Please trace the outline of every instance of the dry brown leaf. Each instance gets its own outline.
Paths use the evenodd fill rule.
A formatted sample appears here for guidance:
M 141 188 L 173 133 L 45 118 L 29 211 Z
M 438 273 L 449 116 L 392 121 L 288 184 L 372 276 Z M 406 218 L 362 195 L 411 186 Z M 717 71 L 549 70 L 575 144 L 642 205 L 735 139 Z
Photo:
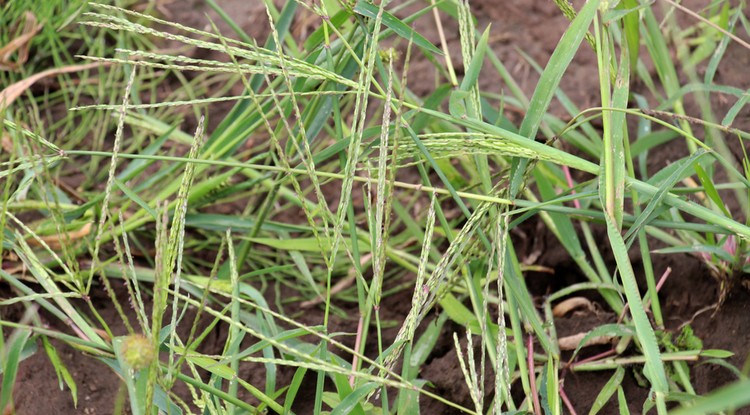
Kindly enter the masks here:
M 563 337 L 558 339 L 558 346 L 561 351 L 566 351 L 575 350 L 588 333 L 579 333 L 574 335 Z M 606 335 L 602 336 L 596 336 L 591 338 L 583 345 L 580 347 L 588 347 L 598 345 L 606 345 L 611 343 L 615 337 Z
M 10 135 L 5 132 L 3 132 L 3 133 L 0 137 L 0 146 L 4 151 L 9 153 L 13 151 L 14 147 L 12 140 L 10 136 Z
M 40 237 L 39 239 L 50 247 L 50 249 L 59 250 L 63 243 L 68 243 L 82 238 L 90 234 L 93 225 L 89 222 L 84 225 L 84 226 L 77 230 L 68 232 L 59 236 L 58 234 Z M 29 246 L 40 246 L 41 242 L 34 238 L 28 240 Z
M 14 141 L 9 131 L 10 130 L 4 130 L 0 136 L 0 146 L 4 152 L 10 153 L 15 151 L 15 146 Z M 17 122 L 17 127 L 20 127 L 26 130 L 29 130 L 28 125 L 23 122 Z
M 555 306 L 552 311 L 554 317 L 562 317 L 566 315 L 572 311 L 579 309 L 585 309 L 590 311 L 594 311 L 594 307 L 590 300 L 584 297 L 572 297 L 562 301 Z
M 34 14 L 26 11 L 24 25 L 21 35 L 11 41 L 0 49 L 0 69 L 15 70 L 27 61 L 31 40 L 39 31 L 43 26 L 38 23 Z M 9 57 L 16 51 L 18 51 L 18 57 L 16 62 L 11 62 Z
M 0 91 L 0 113 L 5 109 L 26 90 L 39 80 L 49 76 L 53 76 L 65 73 L 75 72 L 94 68 L 111 64 L 107 62 L 97 62 L 93 63 L 80 65 L 71 65 L 58 68 L 53 68 L 36 74 L 15 83 Z

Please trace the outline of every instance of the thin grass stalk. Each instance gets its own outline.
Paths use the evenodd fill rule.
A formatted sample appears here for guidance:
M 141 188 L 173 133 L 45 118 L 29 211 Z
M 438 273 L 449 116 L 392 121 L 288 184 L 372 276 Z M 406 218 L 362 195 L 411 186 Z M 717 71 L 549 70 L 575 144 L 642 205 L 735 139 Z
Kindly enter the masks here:
M 384 360 L 384 366 L 387 370 L 391 371 L 402 354 L 404 346 L 407 342 L 411 344 L 413 340 L 416 329 L 419 325 L 424 317 L 422 311 L 428 297 L 428 286 L 426 285 L 427 275 L 427 268 L 435 221 L 435 207 L 437 199 L 433 194 L 425 223 L 425 233 L 423 238 L 418 270 L 411 301 L 411 306 L 407 315 L 394 341 L 396 346 L 393 350 Z M 385 371 L 381 371 L 379 376 L 383 376 Z
M 231 326 L 236 326 L 241 330 L 250 335 L 263 341 L 276 348 L 283 354 L 294 356 L 301 360 L 298 362 L 282 359 L 254 358 L 243 358 L 243 360 L 262 363 L 274 363 L 278 365 L 297 367 L 307 367 L 313 370 L 320 370 L 326 373 L 338 373 L 345 376 L 354 375 L 359 379 L 398 388 L 413 388 L 411 384 L 404 381 L 397 373 L 389 372 L 387 377 L 383 377 L 372 374 L 368 371 L 357 371 L 340 366 L 336 363 L 322 360 L 308 353 L 299 350 L 290 345 L 267 336 L 244 324 L 234 321 L 223 313 L 206 306 L 205 311 L 209 314 Z M 358 353 L 354 350 L 349 348 L 325 334 L 301 324 L 269 309 L 243 299 L 239 299 L 243 304 L 251 305 L 263 313 L 269 314 L 294 326 L 305 330 L 316 337 L 323 339 L 343 351 L 349 353 Z M 420 393 L 440 401 L 450 406 L 466 412 L 472 413 L 472 411 L 424 389 L 419 389 Z M 198 301 L 187 295 L 171 291 L 172 296 L 178 296 L 183 301 L 199 307 Z M 384 370 L 384 366 L 360 354 L 360 359 L 377 369 Z M 213 356 L 220 358 L 224 356 Z M 206 355 L 198 355 L 210 357 Z
M 326 239 L 330 237 L 329 232 L 329 219 L 330 213 L 324 196 L 316 179 L 314 161 L 309 146 L 303 120 L 295 96 L 287 66 L 285 64 L 286 60 L 279 47 L 277 51 L 284 81 L 288 90 L 291 102 L 304 146 L 304 152 L 300 147 L 293 130 L 285 117 L 272 83 L 264 65 L 264 76 L 269 88 L 274 92 L 271 97 L 287 131 L 289 137 L 312 181 L 314 189 Z M 252 92 L 254 102 L 274 143 L 280 158 L 287 169 L 290 168 L 288 161 L 288 156 L 279 143 L 275 133 L 270 127 L 270 123 L 247 80 L 243 76 L 242 80 L 247 90 Z M 315 227 L 315 221 L 307 206 L 302 206 L 320 248 L 324 253 L 326 247 L 330 244 L 328 240 L 324 241 L 320 236 Z M 280 44 L 278 33 L 268 3 L 266 9 L 272 29 L 272 38 L 276 44 Z M 279 187 L 278 180 L 268 195 L 264 207 L 268 209 Z M 293 185 L 298 196 L 302 200 L 304 196 L 300 187 L 293 178 Z M 316 294 L 320 295 L 317 285 L 310 279 L 309 284 Z M 227 47 L 227 51 L 236 66 L 240 65 Z M 245 258 L 245 253 L 249 247 L 249 243 L 244 246 L 241 258 Z M 331 272 L 332 264 L 327 263 L 327 267 Z M 222 39 L 222 44 L 226 47 L 226 43 Z
M 479 414 L 483 412 L 478 397 L 481 392 L 477 389 L 477 385 L 475 382 L 474 364 L 472 363 L 473 357 L 473 347 L 470 330 L 467 329 L 467 356 L 465 359 L 458 337 L 457 333 L 453 333 L 454 346 L 464 380 L 467 386 L 472 401 L 475 407 L 475 413 Z M 466 360 L 468 359 L 469 361 L 468 366 Z
M 526 399 L 531 403 L 532 411 L 535 415 L 542 415 L 542 410 L 539 398 L 539 394 L 536 382 L 536 372 L 534 358 L 534 340 L 532 334 L 529 332 L 527 343 L 528 374 L 530 386 L 531 396 L 527 396 Z
M 510 320 L 510 325 L 513 335 L 513 346 L 515 350 L 516 358 L 516 363 L 518 366 L 518 376 L 521 381 L 524 396 L 531 397 L 532 392 L 530 387 L 529 378 L 529 369 L 527 364 L 526 351 L 523 339 L 523 326 L 520 319 L 517 302 L 513 295 L 506 295 L 508 306 L 508 313 Z M 526 399 L 527 403 L 530 397 Z
M 151 337 L 150 326 L 147 321 L 146 310 L 141 293 L 139 283 L 136 277 L 135 266 L 133 262 L 133 256 L 130 248 L 128 234 L 121 229 L 122 245 L 124 249 L 118 250 L 119 261 L 123 269 L 123 279 L 126 283 L 132 308 L 136 311 L 136 318 L 139 324 L 141 330 L 147 337 Z M 120 228 L 124 225 L 124 220 L 122 212 L 118 212 L 118 221 Z M 113 238 L 117 247 L 119 244 L 118 238 Z
M 267 117 L 260 102 L 245 78 L 243 76 L 242 80 L 246 88 L 250 93 L 253 102 L 257 108 L 264 125 L 278 154 L 284 170 L 288 173 L 291 169 L 287 156 L 276 135 L 270 121 Z M 324 229 L 325 237 L 328 238 L 326 213 L 330 213 L 325 202 L 325 198 L 320 190 L 314 166 L 305 162 L 306 171 L 316 187 L 316 193 L 318 200 L 317 207 L 321 214 L 326 225 Z M 269 87 L 272 91 L 271 96 L 275 106 L 282 119 L 291 140 L 297 145 L 296 140 L 293 139 L 293 130 L 284 116 L 284 112 L 278 99 L 275 91 L 272 87 L 272 83 L 267 73 L 264 72 L 264 77 Z M 321 250 L 323 253 L 328 245 L 320 235 L 317 229 L 313 214 L 306 203 L 302 203 L 301 205 L 309 224 Z M 289 175 L 294 189 L 299 200 L 305 200 L 304 194 L 297 180 L 293 175 Z M 332 268 L 332 263 L 328 262 L 328 258 L 324 254 L 324 259 L 329 270 Z M 293 95 L 291 87 L 289 96 Z M 299 149 L 297 153 L 304 154 Z M 303 141 L 308 142 L 303 136 Z M 301 122 L 301 116 L 297 121 Z M 303 155 L 303 164 L 305 159 Z M 317 288 L 313 285 L 313 289 Z
M 117 297 L 105 273 L 103 267 L 99 271 L 99 277 L 105 292 L 106 292 L 115 310 L 126 329 L 129 334 L 134 334 L 134 330 Z M 124 263 L 122 250 L 118 238 L 113 238 L 116 255 L 120 258 L 120 263 Z M 115 338 L 108 325 L 103 325 L 103 328 L 107 333 L 110 338 Z M 123 279 L 126 283 L 129 293 L 131 288 L 127 281 L 127 277 L 125 273 L 125 267 L 122 267 Z M 114 224 L 109 223 L 110 232 L 114 231 Z M 122 215 L 119 211 L 117 215 Z
M 621 180 L 619 180 L 622 166 L 619 162 L 617 154 L 620 143 L 615 143 L 612 121 L 612 113 L 605 110 L 602 114 L 603 134 L 603 149 L 600 163 L 601 169 L 599 176 L 599 183 L 600 197 L 606 213 L 612 217 L 620 230 L 622 223 L 623 196 Z M 608 31 L 602 34 L 603 28 L 599 23 L 599 17 L 594 15 L 594 25 L 596 41 L 600 47 L 596 49 L 599 74 L 600 90 L 602 107 L 613 107 L 610 86 L 610 76 L 611 54 Z
M 654 62 L 658 75 L 661 80 L 664 91 L 667 96 L 673 96 L 679 91 L 679 77 L 669 54 L 665 39 L 661 31 L 661 28 L 651 7 L 643 10 L 643 17 L 644 29 L 647 35 L 643 36 L 648 50 Z M 679 115 L 686 115 L 682 100 L 677 99 L 673 104 L 674 112 Z M 686 120 L 679 120 L 678 122 L 681 129 L 693 136 L 692 128 Z M 690 141 L 687 143 L 689 152 L 693 153 L 696 149 L 695 145 Z
M 508 226 L 510 217 L 506 214 L 498 214 L 495 220 L 495 233 L 496 249 L 495 256 L 497 263 L 497 282 L 498 316 L 497 322 L 498 328 L 497 340 L 496 344 L 497 350 L 496 352 L 497 358 L 495 365 L 495 397 L 494 414 L 498 415 L 502 414 L 502 405 L 505 401 L 506 407 L 510 410 L 515 410 L 515 406 L 512 399 L 510 391 L 510 374 L 508 358 L 508 346 L 506 330 L 505 315 L 504 289 L 505 259 L 507 254 L 506 247 L 508 240 Z
M 497 250 L 497 246 L 500 242 L 493 233 L 491 247 L 487 264 L 487 271 L 485 275 L 485 282 L 482 287 L 482 306 L 483 313 L 481 314 L 480 327 L 481 332 L 480 343 L 480 348 L 481 352 L 480 359 L 480 375 L 478 383 L 482 391 L 481 400 L 481 407 L 484 408 L 484 396 L 485 392 L 484 388 L 486 373 L 486 357 L 488 353 L 494 352 L 494 361 L 490 362 L 491 366 L 496 368 L 500 359 L 498 356 L 498 346 L 490 341 L 492 334 L 489 326 L 490 322 L 489 308 L 490 286 L 492 279 L 493 265 L 496 260 Z M 498 209 L 494 209 L 494 217 L 499 217 Z M 495 399 L 502 399 L 502 397 L 496 394 Z M 498 301 L 502 303 L 502 298 L 498 296 Z M 494 351 L 488 349 L 494 345 Z M 494 223 L 490 220 L 490 224 Z
M 219 269 L 219 264 L 222 263 L 224 251 L 226 248 L 228 241 L 226 236 L 222 238 L 215 260 L 208 279 L 204 287 L 200 298 L 202 299 L 201 306 L 197 309 L 186 341 L 184 342 L 186 350 L 194 350 L 202 341 L 212 327 L 210 324 L 206 329 L 203 335 L 196 338 L 196 334 L 200 320 L 203 315 L 206 306 L 212 283 L 216 279 Z M 175 372 L 180 374 L 182 365 L 185 361 L 185 357 L 183 354 L 175 365 Z
M 240 297 L 240 285 L 233 242 L 232 239 L 231 229 L 227 229 L 225 236 L 227 243 L 230 266 L 230 280 L 233 288 L 230 303 L 230 307 L 231 317 L 233 321 L 241 321 L 240 309 L 241 305 L 238 300 Z M 235 325 L 230 328 L 225 347 L 225 355 L 235 356 L 238 352 L 244 335 Z M 229 381 L 228 392 L 232 397 L 237 397 L 238 389 L 238 381 L 236 377 Z M 239 372 L 239 360 L 232 360 L 229 365 L 231 370 L 237 375 Z M 237 409 L 234 405 L 227 405 L 227 415 L 233 415 Z
M 160 336 L 164 312 L 167 306 L 169 280 L 171 276 L 171 269 L 167 274 L 166 265 L 166 253 L 168 233 L 167 226 L 168 220 L 167 203 L 157 202 L 157 207 L 159 211 L 156 222 L 156 238 L 155 243 L 156 251 L 155 260 L 156 266 L 155 270 L 152 300 L 153 300 L 151 320 L 151 342 L 152 350 L 159 350 L 161 345 Z M 147 387 L 144 401 L 150 409 L 153 404 L 153 397 L 157 379 L 158 359 L 154 359 L 149 369 Z
M 391 120 L 391 106 L 386 103 L 391 102 L 393 91 L 393 62 L 396 53 L 389 49 L 390 56 L 387 57 L 388 67 L 386 83 L 386 102 L 383 108 L 382 124 L 378 158 L 375 210 L 374 238 L 375 246 L 373 260 L 373 277 L 368 296 L 368 301 L 374 309 L 377 327 L 378 345 L 378 356 L 383 354 L 379 311 L 382 294 L 382 288 L 385 271 L 386 255 L 386 247 L 389 235 L 389 219 L 391 211 L 385 209 L 390 207 L 390 202 L 386 201 L 394 197 L 387 170 L 389 142 L 389 127 Z M 384 411 L 388 406 L 387 390 L 382 388 L 381 393 Z M 368 313 L 371 308 L 368 303 L 365 307 Z
M 435 0 L 430 0 L 432 8 L 433 16 L 435 22 L 444 56 L 445 63 L 449 77 L 449 81 L 454 87 L 458 86 L 458 83 L 455 71 L 453 67 L 451 56 L 447 41 L 445 35 L 441 19 L 436 6 Z
M 328 213 L 329 211 L 325 197 L 318 182 L 314 178 L 315 166 L 305 129 L 303 118 L 295 94 L 291 93 L 289 96 L 299 130 L 299 141 L 302 141 L 302 149 L 299 148 L 298 140 L 293 135 L 291 129 L 289 137 L 301 159 L 302 163 L 310 175 L 318 202 L 318 206 L 321 211 L 321 218 L 326 235 L 329 235 Z M 286 64 L 287 59 L 282 52 L 282 48 L 277 48 L 279 63 L 284 79 L 287 88 L 290 92 L 294 91 L 290 75 Z M 281 44 L 274 22 L 268 7 L 266 9 L 268 15 L 274 41 L 279 45 Z M 282 116 L 282 118 L 286 125 L 286 118 Z M 330 267 L 333 262 L 331 260 Z
M 195 171 L 195 164 L 187 163 L 176 201 L 176 207 L 171 226 L 167 251 L 169 258 L 169 273 L 174 272 L 174 277 L 170 279 L 175 291 L 179 292 L 182 282 L 182 273 L 185 233 L 185 217 L 187 213 L 188 197 L 194 181 Z M 188 156 L 191 160 L 197 158 L 200 152 L 205 138 L 204 133 L 204 118 L 200 117 L 193 142 Z M 179 301 L 173 298 L 172 305 L 172 314 L 170 324 L 172 328 L 169 338 L 169 346 L 174 346 L 177 336 L 176 331 Z M 174 354 L 169 353 L 169 367 L 175 367 Z M 172 377 L 168 375 L 166 380 L 168 384 L 173 382 Z
M 388 178 L 387 166 L 388 162 L 389 138 L 389 127 L 391 120 L 391 106 L 386 104 L 383 109 L 377 169 L 377 179 L 375 209 L 374 240 L 375 246 L 373 261 L 373 281 L 369 290 L 371 301 L 375 307 L 379 307 L 382 293 L 382 286 L 386 256 L 385 249 L 388 242 L 389 230 L 385 227 L 387 223 L 386 217 L 392 213 L 386 210 L 386 200 L 394 197 Z M 393 90 L 393 65 L 394 53 L 391 49 L 391 55 L 388 59 L 388 68 L 386 84 L 386 102 L 391 102 Z
M 35 281 L 39 283 L 47 293 L 59 294 L 54 298 L 57 305 L 64 314 L 62 320 L 76 332 L 81 338 L 102 345 L 106 343 L 103 340 L 67 299 L 59 295 L 62 292 L 52 277 L 28 244 L 23 236 L 19 232 L 15 232 L 14 236 L 18 247 L 15 252 L 34 277 Z M 18 225 L 23 230 L 26 235 L 31 235 L 43 243 L 37 235 L 8 211 L 5 215 Z M 4 277 L 10 281 L 14 279 L 10 274 L 5 273 Z M 52 252 L 50 248 L 44 244 L 45 248 Z
M 90 292 L 91 284 L 95 270 L 99 261 L 99 252 L 102 241 L 102 237 L 109 214 L 109 204 L 116 171 L 117 161 L 122 139 L 124 126 L 125 108 L 129 100 L 132 87 L 135 80 L 136 71 L 134 67 L 125 88 L 123 96 L 122 106 L 119 112 L 118 120 L 108 174 L 108 179 L 104 191 L 104 197 L 102 201 L 101 213 L 94 242 L 94 251 L 92 255 L 92 260 L 90 268 L 90 276 L 85 286 L 80 286 L 79 289 L 86 293 Z
M 369 93 L 371 85 L 372 76 L 377 55 L 379 36 L 383 13 L 388 2 L 387 0 L 381 0 L 373 28 L 369 34 L 370 40 L 366 49 L 367 55 L 367 65 L 360 73 L 360 83 L 356 96 L 353 123 L 351 129 L 353 138 L 350 142 L 347 152 L 347 159 L 344 172 L 341 195 L 337 211 L 337 219 L 335 223 L 333 245 L 330 262 L 334 263 L 341 237 L 341 231 L 349 204 L 354 177 L 361 150 L 361 143 L 364 132 Z

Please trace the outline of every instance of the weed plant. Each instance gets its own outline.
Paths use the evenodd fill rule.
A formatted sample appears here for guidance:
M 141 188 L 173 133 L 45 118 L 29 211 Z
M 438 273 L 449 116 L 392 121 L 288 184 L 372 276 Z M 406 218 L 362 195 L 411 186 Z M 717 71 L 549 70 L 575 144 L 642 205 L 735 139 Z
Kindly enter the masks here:
M 622 386 L 628 370 L 640 375 L 651 392 L 641 408 L 679 415 L 730 412 L 750 403 L 748 371 L 721 360 L 732 353 L 706 349 L 687 328 L 677 340 L 667 333 L 658 290 L 670 271 L 653 267 L 652 255 L 691 253 L 706 261 L 721 287 L 717 305 L 747 282 L 748 158 L 729 151 L 731 142 L 743 143 L 750 135 L 731 126 L 746 111 L 749 91 L 715 82 L 717 71 L 732 41 L 750 53 L 745 2 L 715 1 L 695 12 L 670 0 L 653 2 L 588 0 L 576 11 L 565 1 L 555 2 L 571 22 L 544 66 L 519 51 L 540 76 L 529 96 L 489 45 L 494 28 L 479 28 L 466 1 L 342 2 L 264 2 L 270 36 L 264 41 L 248 37 L 223 9 L 208 1 L 232 33 L 184 27 L 138 5 L 11 1 L 0 5 L 1 124 L 0 204 L 3 306 L 24 305 L 22 319 L 1 321 L 2 385 L 0 408 L 12 410 L 19 365 L 34 353 L 46 353 L 62 386 L 78 401 L 77 381 L 55 350 L 62 342 L 104 363 L 122 379 L 123 388 L 114 405 L 114 413 L 228 413 L 293 413 L 302 388 L 313 388 L 312 414 L 415 414 L 430 398 L 462 412 L 558 414 L 582 409 L 565 392 L 564 375 L 570 371 L 608 370 L 612 374 L 588 412 L 594 415 L 613 400 L 620 413 L 630 413 L 633 402 Z M 521 262 L 509 233 L 530 219 L 543 222 L 587 280 L 551 293 L 539 304 L 526 285 L 523 273 L 538 266 Z M 457 403 L 435 391 L 420 374 L 441 336 L 452 336 L 470 401 Z M 595 292 L 619 319 L 572 338 L 559 338 L 555 329 L 561 306 L 580 301 L 583 292 Z M 560 88 L 575 54 L 586 47 L 596 53 L 600 106 L 580 109 Z M 738 375 L 736 383 L 700 396 L 692 385 L 690 362 L 717 361 Z M 667 143 L 688 148 L 688 155 L 652 173 L 645 168 L 655 147 Z M 415 59 L 430 61 L 437 79 L 434 90 L 421 96 L 410 89 Z M 403 322 L 384 313 L 390 296 L 405 292 L 412 298 Z M 567 365 L 569 355 L 595 343 L 612 345 L 605 355 Z M 417 19 L 433 21 L 440 39 L 435 45 L 412 27 Z M 318 23 L 305 39 L 294 38 L 291 28 L 305 15 Z M 450 20 L 459 27 L 460 51 L 449 48 L 443 31 Z M 206 338 L 217 329 L 227 335 L 221 350 L 206 352 Z M 118 318 L 112 321 L 90 299 L 107 295 Z M 735 101 L 725 114 L 717 114 L 710 98 L 718 93 Z M 503 94 L 480 89 L 483 77 L 503 80 Z M 265 373 L 261 385 L 242 378 L 246 367 Z M 356 319 L 356 331 L 341 332 L 337 320 Z M 506 116 L 506 105 L 522 110 L 520 123 Z M 687 114 L 686 100 L 696 101 L 701 114 Z M 30 88 L 42 79 L 54 79 L 55 87 Z M 319 322 L 304 316 L 310 308 L 321 310 Z M 689 15 L 692 23 L 685 29 L 674 16 Z M 550 109 L 554 102 L 568 114 L 556 117 Z M 462 328 L 460 333 L 447 333 L 448 320 Z M 213 110 L 224 102 L 235 102 L 229 111 Z M 395 339 L 384 334 L 387 327 L 398 327 Z M 43 325 L 41 315 L 56 321 L 50 328 Z M 639 252 L 642 270 L 630 258 Z

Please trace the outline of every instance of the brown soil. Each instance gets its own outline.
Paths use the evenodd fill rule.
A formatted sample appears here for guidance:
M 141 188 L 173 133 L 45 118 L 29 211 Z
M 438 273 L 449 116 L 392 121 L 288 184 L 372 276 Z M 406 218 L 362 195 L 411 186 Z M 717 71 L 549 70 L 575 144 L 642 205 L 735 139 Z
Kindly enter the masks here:
M 728 362 L 741 368 L 750 355 L 750 295 L 741 289 L 732 294 L 716 314 L 710 311 L 695 315 L 697 311 L 714 304 L 718 297 L 717 285 L 703 266 L 692 256 L 655 256 L 655 269 L 658 274 L 671 266 L 672 274 L 660 293 L 668 331 L 676 332 L 679 326 L 689 321 L 707 348 L 728 350 L 736 353 Z M 61 358 L 78 384 L 78 408 L 74 407 L 68 390 L 60 390 L 55 373 L 41 350 L 21 363 L 15 395 L 16 414 L 107 414 L 112 412 L 114 398 L 122 387 L 120 380 L 104 363 L 55 341 Z M 545 64 L 568 22 L 550 0 L 506 0 L 501 9 L 494 0 L 475 0 L 471 2 L 481 28 L 492 22 L 493 32 L 491 45 L 527 93 L 531 93 L 538 77 L 528 63 L 518 54 L 517 49 L 525 52 L 541 65 Z M 533 222 L 522 225 L 529 235 L 537 235 L 533 240 L 524 242 L 528 251 L 541 247 L 543 252 L 536 263 L 554 269 L 554 274 L 529 274 L 526 280 L 534 295 L 542 297 L 567 285 L 585 280 L 554 240 Z M 453 346 L 452 333 L 462 329 L 449 323 L 420 376 L 430 381 L 432 391 L 450 400 L 471 407 L 470 399 Z M 589 48 L 583 46 L 563 81 L 563 88 L 580 108 L 597 105 L 598 93 L 595 56 Z M 576 372 L 564 371 L 564 390 L 578 413 L 586 413 L 601 388 L 610 378 L 611 372 Z M 260 39 L 265 32 L 266 18 L 262 3 L 237 0 L 218 1 L 249 34 Z M 717 84 L 725 83 L 744 89 L 750 88 L 750 79 L 747 74 L 749 52 L 732 43 L 718 74 Z M 167 3 L 167 18 L 200 28 L 206 26 L 205 11 L 216 22 L 220 20 L 200 1 Z M 710 363 L 692 365 L 693 384 L 699 393 L 706 393 L 735 379 L 727 369 Z M 604 312 L 571 315 L 557 320 L 558 336 L 580 333 L 601 324 L 614 321 L 617 317 Z M 400 322 L 408 311 L 411 293 L 404 291 L 386 298 L 381 310 L 383 319 Z M 649 391 L 637 382 L 637 367 L 627 372 L 623 385 L 633 413 L 639 413 Z M 105 294 L 98 290 L 92 296 L 93 303 L 118 336 L 126 333 Z M 296 413 L 309 413 L 314 399 L 314 376 L 308 375 L 296 403 Z M 334 316 L 330 331 L 353 333 L 356 329 L 356 309 L 341 305 L 350 318 Z M 305 324 L 320 324 L 323 312 L 316 308 L 301 310 L 291 306 L 284 310 Z M 416 29 L 436 44 L 440 41 L 429 13 L 417 22 Z M 247 381 L 262 388 L 265 382 L 265 371 L 257 366 L 243 368 L 240 374 Z M 434 86 L 435 80 L 429 76 L 414 76 L 408 83 L 416 93 L 428 93 Z M 458 412 L 435 401 L 422 398 L 422 414 L 450 414 Z M 655 168 L 678 156 L 671 144 L 655 150 Z M 449 46 L 459 51 L 457 26 L 449 19 L 444 19 Z M 203 346 L 206 352 L 220 351 L 227 333 L 219 332 Z M 431 64 L 417 59 L 410 66 L 415 73 L 432 73 Z M 481 81 L 489 92 L 502 92 L 503 83 L 489 78 Z M 19 308 L 0 308 L 1 318 L 14 320 L 20 318 Z M 750 116 L 739 116 L 734 126 L 746 130 L 750 129 Z M 722 114 L 734 103 L 716 98 L 717 113 Z M 69 332 L 61 322 L 48 317 L 50 327 Z M 383 344 L 390 344 L 398 329 L 387 329 Z M 288 382 L 294 372 L 282 369 L 278 382 Z M 602 413 L 617 413 L 617 407 L 611 402 Z M 304 35 L 305 24 L 318 24 L 309 20 L 295 29 Z M 342 337 L 346 345 L 353 346 L 353 337 Z M 583 357 L 607 350 L 584 351 Z M 604 304 L 595 294 L 590 299 L 596 303 Z M 218 25 L 224 34 L 231 33 L 227 27 Z M 376 344 L 368 345 L 369 352 L 375 351 Z M 519 257 L 531 254 L 519 249 Z

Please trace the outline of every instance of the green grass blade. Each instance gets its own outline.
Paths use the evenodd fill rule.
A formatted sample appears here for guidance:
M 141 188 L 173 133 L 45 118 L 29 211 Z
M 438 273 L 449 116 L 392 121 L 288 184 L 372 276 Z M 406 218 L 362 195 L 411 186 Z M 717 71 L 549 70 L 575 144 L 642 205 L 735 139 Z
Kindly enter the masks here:
M 733 217 L 726 206 L 714 185 L 714 180 L 703 168 L 699 163 L 695 163 L 695 171 L 706 194 L 709 198 L 720 211 L 729 218 Z
M 549 60 L 547 66 L 542 74 L 533 94 L 525 116 L 519 130 L 519 135 L 530 140 L 534 139 L 563 75 L 577 51 L 579 46 L 586 35 L 599 7 L 601 0 L 594 0 L 586 3 L 582 8 L 562 37 Z M 528 161 L 522 160 L 515 160 L 511 169 L 510 194 L 513 198 L 518 192 L 522 183 Z
M 13 392 L 15 384 L 22 352 L 31 334 L 31 330 L 27 329 L 19 329 L 12 334 L 10 339 L 6 343 L 6 350 L 2 350 L 5 354 L 4 358 L 0 396 L 0 408 L 4 410 L 12 405 L 13 397 Z
M 750 390 L 750 379 L 746 379 L 719 389 L 703 397 L 696 399 L 695 403 L 691 406 L 685 406 L 670 412 L 670 415 L 699 415 L 719 413 L 730 410 L 735 410 L 750 405 L 750 393 L 747 392 Z
M 618 407 L 620 415 L 630 415 L 630 412 L 627 399 L 624 393 L 624 391 L 622 387 L 618 387 L 617 391 L 618 401 Z
M 595 21 L 595 36 L 600 47 L 597 48 L 597 56 L 602 107 L 615 109 L 615 111 L 607 110 L 602 111 L 603 139 L 603 149 L 600 164 L 599 183 L 600 199 L 606 213 L 613 218 L 619 229 L 623 228 L 622 224 L 624 204 L 624 180 L 626 173 L 624 143 L 626 138 L 625 114 L 617 109 L 625 109 L 627 104 L 629 85 L 629 65 L 625 62 L 626 48 L 622 52 L 622 58 L 614 82 L 613 91 L 611 84 L 612 69 L 617 62 L 613 54 L 612 38 L 608 28 L 604 25 L 600 25 L 598 17 Z
M 628 56 L 629 72 L 635 73 L 639 56 L 640 40 L 640 36 L 639 17 L 638 10 L 643 7 L 648 5 L 639 5 L 638 0 L 623 0 L 616 8 L 627 13 L 623 17 L 623 31 L 625 35 L 625 40 L 628 52 Z
M 677 167 L 673 172 L 659 187 L 658 191 L 654 194 L 646 207 L 637 217 L 624 237 L 626 241 L 630 240 L 636 233 L 652 219 L 652 215 L 658 207 L 663 206 L 662 201 L 672 187 L 682 178 L 685 171 L 691 166 L 698 166 L 697 162 L 707 151 L 700 149 L 687 159 L 684 159 L 672 164 Z
M 155 220 L 157 216 L 157 212 L 145 201 L 136 193 L 129 188 L 126 184 L 114 177 L 113 180 L 114 184 L 129 198 L 135 202 L 143 209 Z
M 66 367 L 60 358 L 54 346 L 48 340 L 47 336 L 42 336 L 43 345 L 51 364 L 52 364 L 58 377 L 58 382 L 62 391 L 63 387 L 63 382 L 70 389 L 74 405 L 77 407 L 77 386 L 75 381 Z
M 401 415 L 419 415 L 420 413 L 419 393 L 415 390 L 405 389 L 400 389 L 396 405 L 396 414 Z M 412 382 L 416 388 L 420 388 L 426 385 L 428 381 L 421 379 L 417 379 Z
M 607 232 L 622 281 L 623 287 L 635 328 L 637 336 L 646 359 L 646 372 L 656 396 L 657 406 L 660 414 L 664 413 L 666 408 L 664 399 L 669 389 L 663 363 L 660 358 L 659 346 L 653 329 L 646 314 L 638 288 L 633 268 L 629 258 L 627 248 L 614 220 L 606 215 Z
M 363 398 L 368 395 L 373 391 L 382 386 L 373 382 L 369 382 L 352 391 L 335 407 L 331 413 L 331 415 L 346 415 L 355 413 L 355 408 L 360 407 L 363 402 Z
M 615 372 L 607 383 L 606 383 L 597 396 L 589 412 L 589 415 L 594 415 L 600 412 L 601 410 L 608 402 L 620 386 L 625 375 L 625 370 L 622 366 L 618 366 Z
M 307 372 L 307 368 L 303 367 L 299 367 L 296 371 L 290 383 L 285 396 L 284 407 L 284 414 L 291 414 L 291 408 L 298 393 L 302 384 L 304 377 Z
M 382 23 L 404 39 L 412 42 L 427 52 L 438 55 L 442 55 L 442 51 L 422 36 L 389 12 L 383 10 L 382 15 Z M 359 0 L 353 10 L 360 15 L 375 19 L 378 15 L 380 7 L 373 4 L 365 0 Z

